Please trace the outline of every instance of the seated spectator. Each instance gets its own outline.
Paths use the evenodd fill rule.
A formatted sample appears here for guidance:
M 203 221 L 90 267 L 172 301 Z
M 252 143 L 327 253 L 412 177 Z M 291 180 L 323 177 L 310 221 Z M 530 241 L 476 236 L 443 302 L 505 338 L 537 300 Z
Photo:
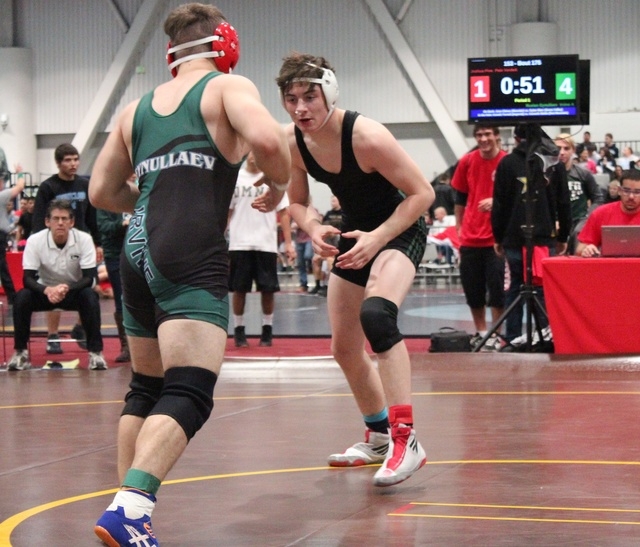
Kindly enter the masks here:
M 575 252 L 576 256 L 589 257 L 599 256 L 602 239 L 602 226 L 621 225 L 640 225 L 640 170 L 631 169 L 623 172 L 621 185 L 619 189 L 620 201 L 602 205 L 592 211 L 578 237 L 578 244 Z
M 588 148 L 584 148 L 580 153 L 578 157 L 578 164 L 593 174 L 597 174 L 597 167 L 596 162 L 592 159 L 590 151 Z
M 608 190 L 605 196 L 605 203 L 610 203 L 616 201 L 620 201 L 619 189 L 621 185 L 618 180 L 615 179 L 610 182 L 608 186 Z
M 51 200 L 45 219 L 46 229 L 32 235 L 27 241 L 23 258 L 24 288 L 16 294 L 13 310 L 14 332 L 14 353 L 8 364 L 8 370 L 25 370 L 31 367 L 27 346 L 31 329 L 31 317 L 33 312 L 57 309 L 78 310 L 87 335 L 87 345 L 89 352 L 89 370 L 104 370 L 108 366 L 102 354 L 103 344 L 101 333 L 101 313 L 98 296 L 93 289 L 96 279 L 96 252 L 91 235 L 74 228 L 74 213 L 70 202 L 65 200 Z
M 627 170 L 633 168 L 638 160 L 638 157 L 634 154 L 632 148 L 629 146 L 625 146 L 622 151 L 622 156 L 617 159 L 617 163 L 623 170 Z
M 456 225 L 455 215 L 447 214 L 447 210 L 443 207 L 437 207 L 434 211 L 434 219 L 428 235 L 437 236 L 443 233 L 447 227 L 454 226 Z M 437 262 L 443 264 L 452 264 L 454 261 L 454 251 L 452 245 L 438 244 L 436 245 L 437 257 Z
M 616 165 L 614 169 L 614 172 L 612 180 L 616 180 L 621 183 L 622 178 L 622 174 L 624 170 L 622 168 L 620 165 Z
M 600 159 L 598 160 L 596 165 L 598 173 L 610 175 L 609 176 L 611 180 L 613 177 L 616 165 L 615 160 L 606 146 L 600 147 Z

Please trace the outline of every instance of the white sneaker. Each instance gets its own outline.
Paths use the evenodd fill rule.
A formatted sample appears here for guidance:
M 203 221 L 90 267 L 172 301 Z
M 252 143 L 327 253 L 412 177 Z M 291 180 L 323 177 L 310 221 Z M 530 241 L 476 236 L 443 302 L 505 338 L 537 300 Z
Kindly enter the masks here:
M 485 343 L 481 349 L 482 352 L 499 352 L 503 345 L 502 341 L 500 337 L 494 333 L 489 338 Z
M 368 429 L 366 431 L 365 442 L 359 442 L 348 448 L 344 453 L 338 454 L 333 454 L 328 457 L 328 465 L 338 467 L 352 467 L 383 462 L 387 454 L 389 445 L 389 435 L 384 433 L 375 432 Z
M 391 486 L 402 482 L 410 477 L 426 463 L 426 453 L 416 438 L 415 434 L 415 430 L 408 426 L 399 424 L 392 427 L 388 453 L 384 462 L 378 471 L 374 474 L 373 483 L 376 486 Z
M 515 347 L 519 347 L 525 345 L 527 342 L 527 336 L 528 335 L 524 334 L 516 338 L 511 341 L 510 344 Z M 543 341 L 547 341 L 548 342 L 553 340 L 553 336 L 551 331 L 550 326 L 548 326 L 542 329 L 541 328 Z M 532 345 L 540 344 L 540 337 L 538 333 L 537 329 L 533 329 L 532 336 Z
M 106 361 L 103 356 L 101 352 L 89 352 L 89 370 L 104 370 L 108 369 Z
M 29 361 L 29 357 L 28 350 L 18 350 L 20 351 L 15 351 L 7 365 L 7 370 L 12 371 L 19 371 L 26 370 L 31 368 L 31 362 Z

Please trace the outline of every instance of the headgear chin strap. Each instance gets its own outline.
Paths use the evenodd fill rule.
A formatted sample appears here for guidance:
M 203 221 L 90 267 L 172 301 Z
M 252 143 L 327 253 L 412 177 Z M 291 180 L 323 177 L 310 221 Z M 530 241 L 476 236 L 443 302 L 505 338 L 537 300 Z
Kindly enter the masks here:
M 174 78 L 177 74 L 177 67 L 184 62 L 200 58 L 216 58 L 216 65 L 220 71 L 227 73 L 231 72 L 239 60 L 240 48 L 238 36 L 233 26 L 226 22 L 219 24 L 213 35 L 174 46 L 169 42 L 166 56 L 170 71 Z M 210 42 L 212 43 L 211 51 L 192 54 L 175 60 L 175 52 Z
M 319 78 L 311 78 L 305 77 L 292 79 L 292 82 L 303 82 L 319 84 L 322 90 L 328 110 L 327 115 L 318 129 L 320 129 L 327 123 L 335 108 L 339 94 L 339 89 L 337 79 L 333 71 L 327 68 L 318 66 L 308 62 L 307 64 L 322 71 L 322 76 Z

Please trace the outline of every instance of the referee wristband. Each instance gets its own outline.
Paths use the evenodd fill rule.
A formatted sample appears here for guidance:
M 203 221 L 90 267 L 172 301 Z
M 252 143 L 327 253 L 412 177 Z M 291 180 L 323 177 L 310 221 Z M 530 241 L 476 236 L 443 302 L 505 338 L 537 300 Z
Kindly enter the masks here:
M 275 190 L 283 192 L 286 191 L 289 185 L 289 183 L 288 182 L 284 184 L 278 184 L 274 182 L 272 182 L 272 186 Z

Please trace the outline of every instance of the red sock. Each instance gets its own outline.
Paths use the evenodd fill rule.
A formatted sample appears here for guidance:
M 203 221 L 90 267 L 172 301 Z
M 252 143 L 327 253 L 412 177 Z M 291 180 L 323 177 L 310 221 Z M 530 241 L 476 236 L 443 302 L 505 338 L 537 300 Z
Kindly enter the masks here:
M 412 427 L 413 425 L 413 420 L 412 405 L 397 405 L 389 407 L 389 421 L 391 425 L 403 424 Z

